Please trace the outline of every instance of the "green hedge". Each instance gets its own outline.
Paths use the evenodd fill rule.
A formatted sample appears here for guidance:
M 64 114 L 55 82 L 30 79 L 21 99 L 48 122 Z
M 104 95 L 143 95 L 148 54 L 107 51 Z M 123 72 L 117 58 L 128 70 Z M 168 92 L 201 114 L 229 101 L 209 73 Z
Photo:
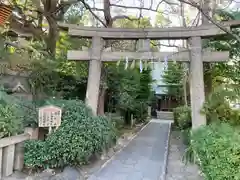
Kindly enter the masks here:
M 199 159 L 201 169 L 205 176 L 205 180 L 240 180 L 240 138 L 239 129 L 233 127 L 226 123 L 215 123 L 208 126 L 202 127 L 192 133 L 191 147 Z
M 188 106 L 180 106 L 176 108 L 175 108 L 173 112 L 174 116 L 174 124 L 177 128 L 181 130 L 185 130 L 191 128 L 192 124 L 191 119 L 191 108 Z
M 54 104 L 63 108 L 62 117 L 62 122 L 60 127 L 56 131 L 52 133 L 47 137 L 45 141 L 36 140 L 34 141 L 29 141 L 25 143 L 25 156 L 24 158 L 26 166 L 32 168 L 44 168 L 51 167 L 49 168 L 63 167 L 69 165 L 79 165 L 85 163 L 95 154 L 101 153 L 105 149 L 112 145 L 116 139 L 116 135 L 114 126 L 109 120 L 104 117 L 99 117 L 93 116 L 92 112 L 82 101 L 74 100 L 58 100 L 56 101 L 51 101 L 50 104 Z

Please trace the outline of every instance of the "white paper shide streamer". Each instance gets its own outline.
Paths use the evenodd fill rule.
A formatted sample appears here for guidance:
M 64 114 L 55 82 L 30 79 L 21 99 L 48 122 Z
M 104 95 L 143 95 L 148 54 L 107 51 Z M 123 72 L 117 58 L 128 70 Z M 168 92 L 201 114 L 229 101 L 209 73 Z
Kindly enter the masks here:
M 168 68 L 168 56 L 165 56 L 164 59 L 164 70 L 167 70 Z
M 128 57 L 126 57 L 125 67 L 125 71 L 128 67 L 128 61 L 129 63 Z
M 143 66 L 141 58 L 140 60 L 140 70 L 141 74 L 143 70 Z

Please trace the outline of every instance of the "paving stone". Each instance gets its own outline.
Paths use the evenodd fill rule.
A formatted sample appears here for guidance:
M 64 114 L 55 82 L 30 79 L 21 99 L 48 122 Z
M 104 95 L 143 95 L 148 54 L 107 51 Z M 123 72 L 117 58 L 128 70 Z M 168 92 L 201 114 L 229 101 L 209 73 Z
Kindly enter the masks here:
M 144 176 L 142 172 L 133 171 L 135 172 L 131 172 L 127 177 L 127 180 L 141 180 L 145 177 Z
M 90 177 L 88 180 L 149 180 L 159 180 L 160 175 L 162 174 L 165 169 L 164 166 L 165 155 L 167 148 L 168 144 L 168 135 L 170 124 L 166 123 L 163 123 L 156 121 L 149 123 L 120 153 L 116 154 L 114 158 L 104 167 L 99 171 Z

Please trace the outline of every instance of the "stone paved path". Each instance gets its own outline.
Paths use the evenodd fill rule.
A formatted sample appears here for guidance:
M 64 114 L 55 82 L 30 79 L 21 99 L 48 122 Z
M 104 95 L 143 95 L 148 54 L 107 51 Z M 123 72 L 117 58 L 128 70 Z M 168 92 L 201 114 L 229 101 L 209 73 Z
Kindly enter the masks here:
M 152 120 L 122 151 L 115 155 L 113 159 L 108 163 L 99 171 L 95 175 L 91 176 L 88 180 L 164 180 L 165 173 L 166 169 L 167 154 L 168 140 L 170 124 L 168 123 L 162 123 L 157 120 Z

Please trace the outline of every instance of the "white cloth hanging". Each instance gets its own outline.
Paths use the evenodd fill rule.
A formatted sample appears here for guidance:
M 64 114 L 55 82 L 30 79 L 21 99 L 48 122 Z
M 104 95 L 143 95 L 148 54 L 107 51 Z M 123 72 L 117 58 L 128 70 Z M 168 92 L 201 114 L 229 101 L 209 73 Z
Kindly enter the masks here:
M 116 66 L 118 67 L 120 65 L 121 61 L 121 59 L 117 61 Z
M 168 56 L 165 56 L 164 59 L 164 70 L 167 70 L 168 68 Z
M 145 70 L 148 70 L 148 62 L 149 61 L 145 60 L 144 67 Z
M 140 60 L 140 72 L 141 74 L 143 70 L 143 66 L 141 58 Z
M 130 69 L 134 69 L 135 67 L 135 60 L 133 60 L 131 66 L 130 64 Z
M 128 61 L 129 63 L 128 58 L 129 57 L 126 57 L 125 67 L 125 71 L 128 67 Z

